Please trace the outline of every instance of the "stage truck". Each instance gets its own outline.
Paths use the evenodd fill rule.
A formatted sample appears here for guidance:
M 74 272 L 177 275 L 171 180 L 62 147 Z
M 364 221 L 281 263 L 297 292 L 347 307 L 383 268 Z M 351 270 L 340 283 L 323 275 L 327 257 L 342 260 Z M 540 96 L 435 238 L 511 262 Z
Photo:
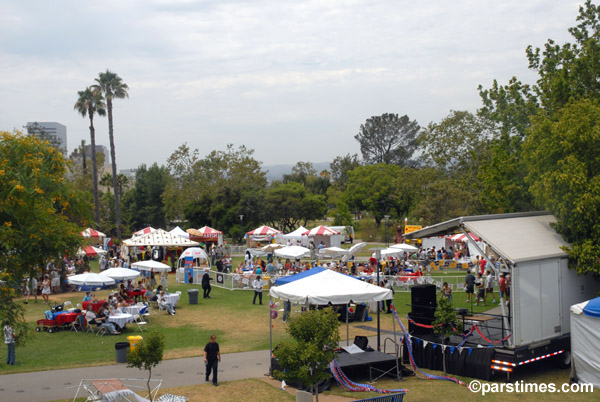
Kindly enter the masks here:
M 509 302 L 501 302 L 494 315 L 462 313 L 464 322 L 484 328 L 492 316 L 498 321 L 493 329 L 484 330 L 480 336 L 496 342 L 474 341 L 485 346 L 493 345 L 493 351 L 490 355 L 489 366 L 493 373 L 504 372 L 508 376 L 518 368 L 536 361 L 552 357 L 565 366 L 569 366 L 571 361 L 570 342 L 570 306 L 596 297 L 600 283 L 590 275 L 578 275 L 574 269 L 569 269 L 567 255 L 563 248 L 569 246 L 551 225 L 557 219 L 546 212 L 520 213 L 461 217 L 427 227 L 405 235 L 411 239 L 460 233 L 467 235 L 470 244 L 487 256 L 486 269 L 494 267 L 496 297 L 498 297 L 498 279 L 501 272 L 511 277 Z M 483 240 L 483 247 L 473 241 L 471 233 Z M 501 260 L 503 264 L 492 264 L 491 256 Z M 458 292 L 454 292 L 454 297 L 463 297 Z

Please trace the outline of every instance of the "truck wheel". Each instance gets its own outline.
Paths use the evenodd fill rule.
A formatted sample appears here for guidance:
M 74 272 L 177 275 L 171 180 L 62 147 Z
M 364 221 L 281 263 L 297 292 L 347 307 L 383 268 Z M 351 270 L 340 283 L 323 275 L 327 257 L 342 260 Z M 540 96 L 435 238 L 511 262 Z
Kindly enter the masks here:
M 569 351 L 565 351 L 557 357 L 557 364 L 558 368 L 565 369 L 570 368 L 571 364 L 571 352 Z

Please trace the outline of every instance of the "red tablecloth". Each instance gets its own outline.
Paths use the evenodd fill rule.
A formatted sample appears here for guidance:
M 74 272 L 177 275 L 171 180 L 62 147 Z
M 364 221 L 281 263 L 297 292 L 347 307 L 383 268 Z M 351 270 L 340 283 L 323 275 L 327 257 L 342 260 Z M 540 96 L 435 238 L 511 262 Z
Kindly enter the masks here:
M 136 296 L 142 296 L 144 295 L 144 291 L 141 291 L 136 290 L 132 291 L 127 291 L 127 293 L 130 299 L 134 298 Z
M 66 325 L 71 323 L 77 319 L 77 316 L 81 315 L 78 313 L 62 313 L 64 314 L 57 315 L 55 320 L 57 325 L 60 326 Z
M 92 305 L 92 309 L 96 314 L 105 302 L 104 300 L 99 300 L 101 301 L 86 301 L 82 303 L 82 310 L 85 311 L 87 310 L 87 306 L 90 304 Z

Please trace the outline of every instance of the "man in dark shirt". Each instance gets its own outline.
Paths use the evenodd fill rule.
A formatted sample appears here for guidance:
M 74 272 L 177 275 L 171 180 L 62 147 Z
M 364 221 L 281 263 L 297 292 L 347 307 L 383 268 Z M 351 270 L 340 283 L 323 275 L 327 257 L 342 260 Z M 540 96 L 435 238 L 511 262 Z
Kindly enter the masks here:
M 211 287 L 210 282 L 211 279 L 209 273 L 210 269 L 206 268 L 203 276 L 201 282 L 203 290 L 203 296 L 206 300 L 206 298 L 210 298 Z
M 219 345 L 216 341 L 216 337 L 214 334 L 210 336 L 210 342 L 205 345 L 204 352 L 204 361 L 206 369 L 206 376 L 205 378 L 208 383 L 212 369 L 213 375 L 212 382 L 214 386 L 218 386 L 217 374 L 218 370 L 218 364 L 221 360 Z
M 466 302 L 470 302 L 471 301 L 471 297 L 473 297 L 474 290 L 475 278 L 473 274 L 469 271 L 465 278 L 465 290 L 467 294 L 467 298 Z

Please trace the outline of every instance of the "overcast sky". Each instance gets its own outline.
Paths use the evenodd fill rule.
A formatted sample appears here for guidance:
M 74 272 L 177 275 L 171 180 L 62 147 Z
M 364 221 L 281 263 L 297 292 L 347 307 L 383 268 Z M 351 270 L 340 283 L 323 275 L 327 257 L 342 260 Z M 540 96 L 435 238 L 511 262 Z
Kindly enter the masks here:
M 266 165 L 332 161 L 336 156 L 361 152 L 354 136 L 367 118 L 385 113 L 406 114 L 422 126 L 442 120 L 452 110 L 475 110 L 481 106 L 476 86 L 489 87 L 494 77 L 504 84 L 513 75 L 531 84 L 536 76 L 527 69 L 526 45 L 542 46 L 549 37 L 561 43 L 570 39 L 566 28 L 574 25 L 580 1 L 554 0 L 451 1 L 357 0 L 351 1 L 223 0 L 215 1 L 168 0 L 66 1 L 0 0 L 0 130 L 20 129 L 28 121 L 57 121 L 67 126 L 69 153 L 84 139 L 89 143 L 88 121 L 73 111 L 78 91 L 93 83 L 99 72 L 109 69 L 119 74 L 130 87 L 129 99 L 114 101 L 114 121 L 118 169 L 165 162 L 169 155 L 183 143 L 200 150 L 202 156 L 227 144 L 244 145 L 255 150 L 255 157 Z M 96 118 L 97 143 L 109 147 L 107 118 Z

